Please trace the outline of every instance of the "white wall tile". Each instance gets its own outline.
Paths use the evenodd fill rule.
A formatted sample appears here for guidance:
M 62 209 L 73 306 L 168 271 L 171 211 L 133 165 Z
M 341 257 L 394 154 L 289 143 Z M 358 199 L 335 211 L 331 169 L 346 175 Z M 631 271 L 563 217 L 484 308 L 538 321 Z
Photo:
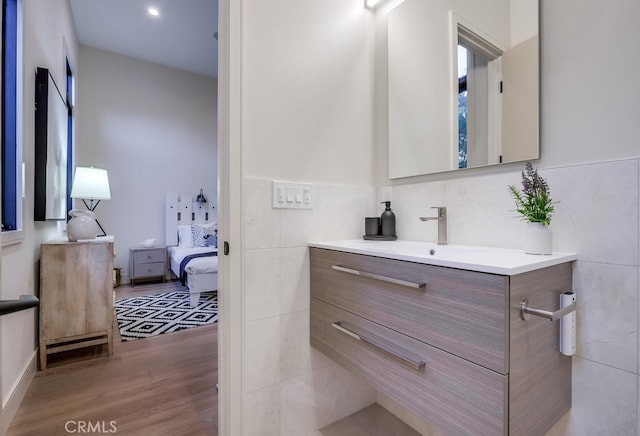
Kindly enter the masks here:
M 281 352 L 280 359 L 280 377 L 282 381 L 334 364 L 334 362 L 323 354 L 312 348 L 310 344 L 310 312 L 309 309 L 302 311 L 281 316 L 280 330 L 280 348 Z
M 308 247 L 299 247 L 285 248 L 281 249 L 281 277 L 280 300 L 280 312 L 283 314 L 304 310 L 308 310 L 310 306 L 310 275 L 309 252 Z
M 396 232 L 399 239 L 420 241 L 437 242 L 437 222 L 423 222 L 418 219 L 422 216 L 435 216 L 436 212 L 431 206 L 440 206 L 444 205 L 444 182 L 434 182 L 427 184 L 417 184 L 394 186 L 392 189 L 392 209 L 396 216 Z M 378 205 L 379 216 L 383 210 L 383 205 Z
M 272 208 L 272 181 L 263 179 L 250 179 L 246 178 L 243 185 L 244 190 L 243 203 L 244 211 L 245 249 L 268 248 L 274 248 L 279 247 L 280 239 L 280 221 L 281 215 L 279 210 Z
M 280 314 L 280 249 L 260 249 L 258 250 L 249 250 L 245 251 L 245 300 L 244 308 L 245 314 L 245 321 L 250 321 L 263 318 L 276 316 Z
M 573 357 L 573 372 L 572 409 L 549 431 L 548 436 L 620 435 L 624 436 L 637 434 L 638 394 L 638 380 L 635 374 L 620 370 L 581 358 Z
M 515 211 L 515 204 L 508 190 L 509 185 L 521 186 L 521 179 L 520 172 L 502 174 L 495 174 L 470 178 L 464 178 L 448 180 L 445 185 L 445 202 L 448 209 L 448 223 L 450 238 L 450 242 L 459 244 L 480 245 L 514 248 L 522 248 L 522 233 L 525 227 L 520 217 Z
M 269 387 L 245 394 L 243 404 L 243 416 L 247 418 L 243 420 L 243 426 L 242 430 L 243 436 L 280 436 L 280 385 L 269 386 Z
M 244 392 L 248 393 L 280 382 L 280 317 L 274 317 L 245 323 L 244 346 L 244 357 L 243 361 L 244 369 Z
M 635 434 L 639 399 L 635 392 L 638 388 L 637 374 L 640 370 L 640 336 L 638 332 L 640 305 L 640 271 L 638 267 L 640 246 L 640 159 L 617 161 L 538 170 L 550 185 L 553 200 L 558 201 L 551 225 L 554 237 L 554 251 L 577 251 L 579 259 L 574 270 L 574 288 L 578 294 L 578 348 L 574 363 L 573 393 L 574 409 L 553 431 L 552 435 L 613 434 Z M 425 201 L 425 195 L 429 191 L 429 202 L 443 186 L 444 204 L 448 209 L 449 239 L 451 243 L 521 247 L 521 235 L 524 224 L 515 213 L 513 200 L 507 190 L 509 183 L 521 187 L 520 169 L 512 172 L 448 179 L 443 181 L 393 187 L 393 203 L 399 224 L 398 232 L 405 239 L 436 241 L 437 223 L 423 223 L 433 228 L 418 228 L 411 222 L 412 208 Z M 433 234 L 425 240 L 425 231 Z
M 634 267 L 577 261 L 574 271 L 573 287 L 576 293 L 577 305 L 577 355 L 598 362 L 631 372 L 636 372 L 638 363 L 638 268 Z
M 374 210 L 375 188 L 331 185 L 315 185 L 315 207 L 311 210 L 275 210 L 271 208 L 271 180 L 245 179 L 245 230 L 248 236 L 245 254 L 245 331 L 244 335 L 245 365 L 244 370 L 245 416 L 253 416 L 252 408 L 256 409 L 259 423 L 250 422 L 245 430 L 245 434 L 259 434 L 260 422 L 266 421 L 264 434 L 274 434 L 272 425 L 276 415 L 282 415 L 282 434 L 301 435 L 298 430 L 312 432 L 373 402 L 375 397 L 373 389 L 338 366 L 327 357 L 310 347 L 309 340 L 310 275 L 307 243 L 311 240 L 360 238 L 364 230 L 364 218 Z M 280 389 L 280 396 L 287 404 L 269 404 L 267 397 Z
M 338 365 L 332 365 L 291 379 L 281 384 L 281 436 L 297 436 L 311 434 L 316 430 L 321 428 L 351 414 L 375 402 L 375 390 L 360 379 L 355 377 Z
M 286 209 L 282 211 L 282 224 L 281 247 L 306 246 L 309 241 L 360 238 L 364 233 L 364 217 L 377 215 L 373 207 L 375 200 L 375 189 L 366 187 L 330 185 L 320 185 L 316 184 L 315 190 L 314 210 L 294 210 Z
M 554 249 L 561 251 L 577 251 L 580 260 L 625 265 L 638 266 L 639 209 L 638 196 L 638 159 L 585 165 L 546 170 L 543 175 L 550 185 L 553 199 L 559 201 L 552 222 L 552 228 L 554 235 Z

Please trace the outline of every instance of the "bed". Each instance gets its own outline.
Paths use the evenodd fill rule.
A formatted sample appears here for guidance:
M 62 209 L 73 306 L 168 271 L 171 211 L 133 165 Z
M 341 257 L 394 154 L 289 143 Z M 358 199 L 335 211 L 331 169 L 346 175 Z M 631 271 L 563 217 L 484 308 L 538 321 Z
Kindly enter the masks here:
M 172 193 L 166 193 L 166 242 L 170 259 L 170 266 L 172 273 L 188 288 L 191 307 L 196 307 L 202 292 L 216 291 L 218 287 L 217 227 L 217 223 L 211 219 L 213 214 L 208 211 L 212 208 L 210 203 L 197 203 L 190 195 L 179 195 Z

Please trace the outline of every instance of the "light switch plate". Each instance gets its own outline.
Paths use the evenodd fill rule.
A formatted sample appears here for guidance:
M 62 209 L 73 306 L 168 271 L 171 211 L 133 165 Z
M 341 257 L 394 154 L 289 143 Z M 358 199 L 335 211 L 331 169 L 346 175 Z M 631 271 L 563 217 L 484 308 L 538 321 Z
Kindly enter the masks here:
M 272 180 L 272 207 L 275 208 L 302 209 L 313 209 L 314 191 L 314 185 L 311 183 L 304 183 Z

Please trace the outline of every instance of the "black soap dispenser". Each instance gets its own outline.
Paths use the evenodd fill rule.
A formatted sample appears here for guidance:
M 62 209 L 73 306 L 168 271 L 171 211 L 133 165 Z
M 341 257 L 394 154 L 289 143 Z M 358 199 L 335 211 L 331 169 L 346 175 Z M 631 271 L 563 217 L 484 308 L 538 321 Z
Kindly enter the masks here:
M 395 219 L 395 215 L 391 209 L 391 201 L 385 201 L 380 204 L 385 204 L 385 209 L 381 215 L 381 235 L 387 239 L 393 240 L 396 239 Z

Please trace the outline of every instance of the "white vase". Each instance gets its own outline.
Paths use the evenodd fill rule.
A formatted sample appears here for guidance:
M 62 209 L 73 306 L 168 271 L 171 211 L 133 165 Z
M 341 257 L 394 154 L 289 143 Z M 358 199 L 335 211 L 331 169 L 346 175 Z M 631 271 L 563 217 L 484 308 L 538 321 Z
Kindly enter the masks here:
M 531 223 L 527 223 L 524 235 L 524 250 L 526 254 L 547 255 L 552 254 L 552 233 L 550 227 L 538 222 Z
M 69 214 L 72 218 L 67 225 L 67 236 L 70 241 L 77 241 L 81 239 L 96 239 L 98 232 L 98 226 L 93 212 L 88 210 L 82 210 L 74 209 L 69 212 Z

